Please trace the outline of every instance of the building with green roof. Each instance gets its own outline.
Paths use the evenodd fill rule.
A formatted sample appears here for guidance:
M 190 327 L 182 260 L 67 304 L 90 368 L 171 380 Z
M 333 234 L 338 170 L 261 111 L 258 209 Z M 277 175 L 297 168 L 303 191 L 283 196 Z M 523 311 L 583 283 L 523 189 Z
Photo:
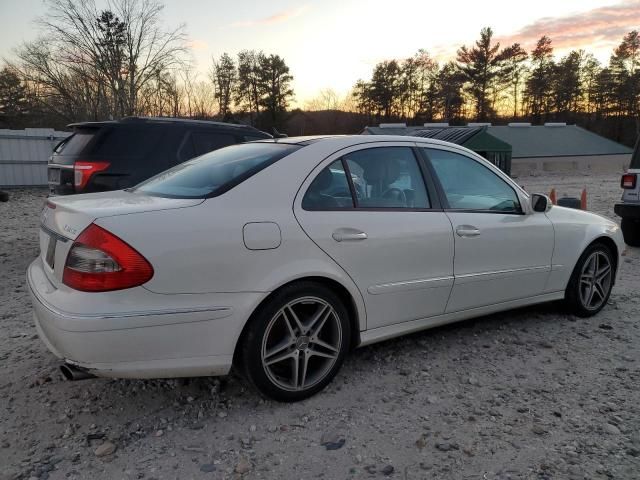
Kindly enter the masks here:
M 474 123 L 461 127 L 452 127 L 445 123 L 434 124 L 430 123 L 419 126 L 409 126 L 397 124 L 381 124 L 377 127 L 365 127 L 361 134 L 384 135 L 405 135 L 440 139 L 461 145 L 482 155 L 510 175 L 517 176 L 546 172 L 597 171 L 621 172 L 629 166 L 632 149 L 577 126 L 563 123 L 547 123 L 541 126 L 533 126 L 529 123 L 513 123 L 503 126 L 495 126 L 488 123 Z

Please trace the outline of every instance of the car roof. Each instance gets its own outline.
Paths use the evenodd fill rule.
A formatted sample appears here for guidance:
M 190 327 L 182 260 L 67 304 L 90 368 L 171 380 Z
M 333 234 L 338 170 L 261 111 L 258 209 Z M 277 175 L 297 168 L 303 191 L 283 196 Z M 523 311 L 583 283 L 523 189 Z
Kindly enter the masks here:
M 303 136 L 285 137 L 270 139 L 257 140 L 256 142 L 268 143 L 272 143 L 289 144 L 306 146 L 326 139 L 337 138 L 346 138 L 349 136 L 341 135 L 317 135 L 315 136 Z
M 373 136 L 369 135 L 318 135 L 316 136 L 306 136 L 279 138 L 259 140 L 256 142 L 269 143 L 273 143 L 294 144 L 304 146 L 316 143 L 334 143 L 343 147 L 351 146 L 370 143 L 397 142 L 413 142 L 425 144 L 448 146 L 461 150 L 468 150 L 458 145 L 453 143 L 435 139 L 420 137 L 416 137 L 401 135 L 377 135 Z
M 67 125 L 68 128 L 89 127 L 99 127 L 112 125 L 151 124 L 176 124 L 194 126 L 202 126 L 207 127 L 211 126 L 234 129 L 245 130 L 253 132 L 259 132 L 265 135 L 269 134 L 249 125 L 203 120 L 198 120 L 182 118 L 168 117 L 126 117 L 120 120 L 99 121 L 91 122 L 78 122 Z

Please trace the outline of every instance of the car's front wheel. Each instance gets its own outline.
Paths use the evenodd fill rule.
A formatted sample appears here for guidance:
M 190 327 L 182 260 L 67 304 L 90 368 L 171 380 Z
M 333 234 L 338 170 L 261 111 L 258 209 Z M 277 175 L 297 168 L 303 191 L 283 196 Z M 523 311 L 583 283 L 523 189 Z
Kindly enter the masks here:
M 240 360 L 246 376 L 261 393 L 276 400 L 288 402 L 298 401 L 313 395 L 325 387 L 338 372 L 350 344 L 350 324 L 347 311 L 341 300 L 333 291 L 321 284 L 305 281 L 287 286 L 275 294 L 251 319 L 241 345 Z
M 612 290 L 615 276 L 615 266 L 614 255 L 610 248 L 601 243 L 595 243 L 588 247 L 579 259 L 575 267 L 568 285 L 565 296 L 567 305 L 572 312 L 581 317 L 587 317 L 595 315 L 606 305 Z

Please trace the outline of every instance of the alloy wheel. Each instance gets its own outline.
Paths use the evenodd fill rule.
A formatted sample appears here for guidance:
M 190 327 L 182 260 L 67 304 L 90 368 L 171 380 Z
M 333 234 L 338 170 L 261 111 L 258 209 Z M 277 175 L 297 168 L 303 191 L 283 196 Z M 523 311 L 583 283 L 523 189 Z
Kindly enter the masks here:
M 583 307 L 589 310 L 598 310 L 606 300 L 608 296 L 611 286 L 613 270 L 610 258 L 604 252 L 596 250 L 587 258 L 583 265 L 580 277 L 579 291 L 580 299 Z
M 262 366 L 270 380 L 280 388 L 290 391 L 299 391 L 309 389 L 326 377 L 339 357 L 342 340 L 342 329 L 340 320 L 334 308 L 325 300 L 311 296 L 296 299 L 285 304 L 271 319 L 266 327 L 262 342 L 261 355 Z

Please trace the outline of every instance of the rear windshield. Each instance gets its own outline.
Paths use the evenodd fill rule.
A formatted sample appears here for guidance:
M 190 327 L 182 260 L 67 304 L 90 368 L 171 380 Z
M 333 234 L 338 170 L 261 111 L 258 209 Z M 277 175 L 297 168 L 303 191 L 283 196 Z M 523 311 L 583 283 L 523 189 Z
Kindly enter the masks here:
M 85 148 L 99 130 L 97 129 L 82 129 L 84 130 L 79 130 L 67 139 L 58 145 L 55 150 L 55 153 L 66 155 L 74 155 L 81 154 Z
M 640 138 L 636 143 L 635 147 L 631 161 L 630 168 L 635 169 L 640 169 Z
M 157 175 L 133 188 L 132 191 L 172 198 L 207 198 L 222 194 L 268 166 L 299 149 L 299 145 L 268 143 L 249 143 L 230 146 L 211 152 L 181 164 Z

